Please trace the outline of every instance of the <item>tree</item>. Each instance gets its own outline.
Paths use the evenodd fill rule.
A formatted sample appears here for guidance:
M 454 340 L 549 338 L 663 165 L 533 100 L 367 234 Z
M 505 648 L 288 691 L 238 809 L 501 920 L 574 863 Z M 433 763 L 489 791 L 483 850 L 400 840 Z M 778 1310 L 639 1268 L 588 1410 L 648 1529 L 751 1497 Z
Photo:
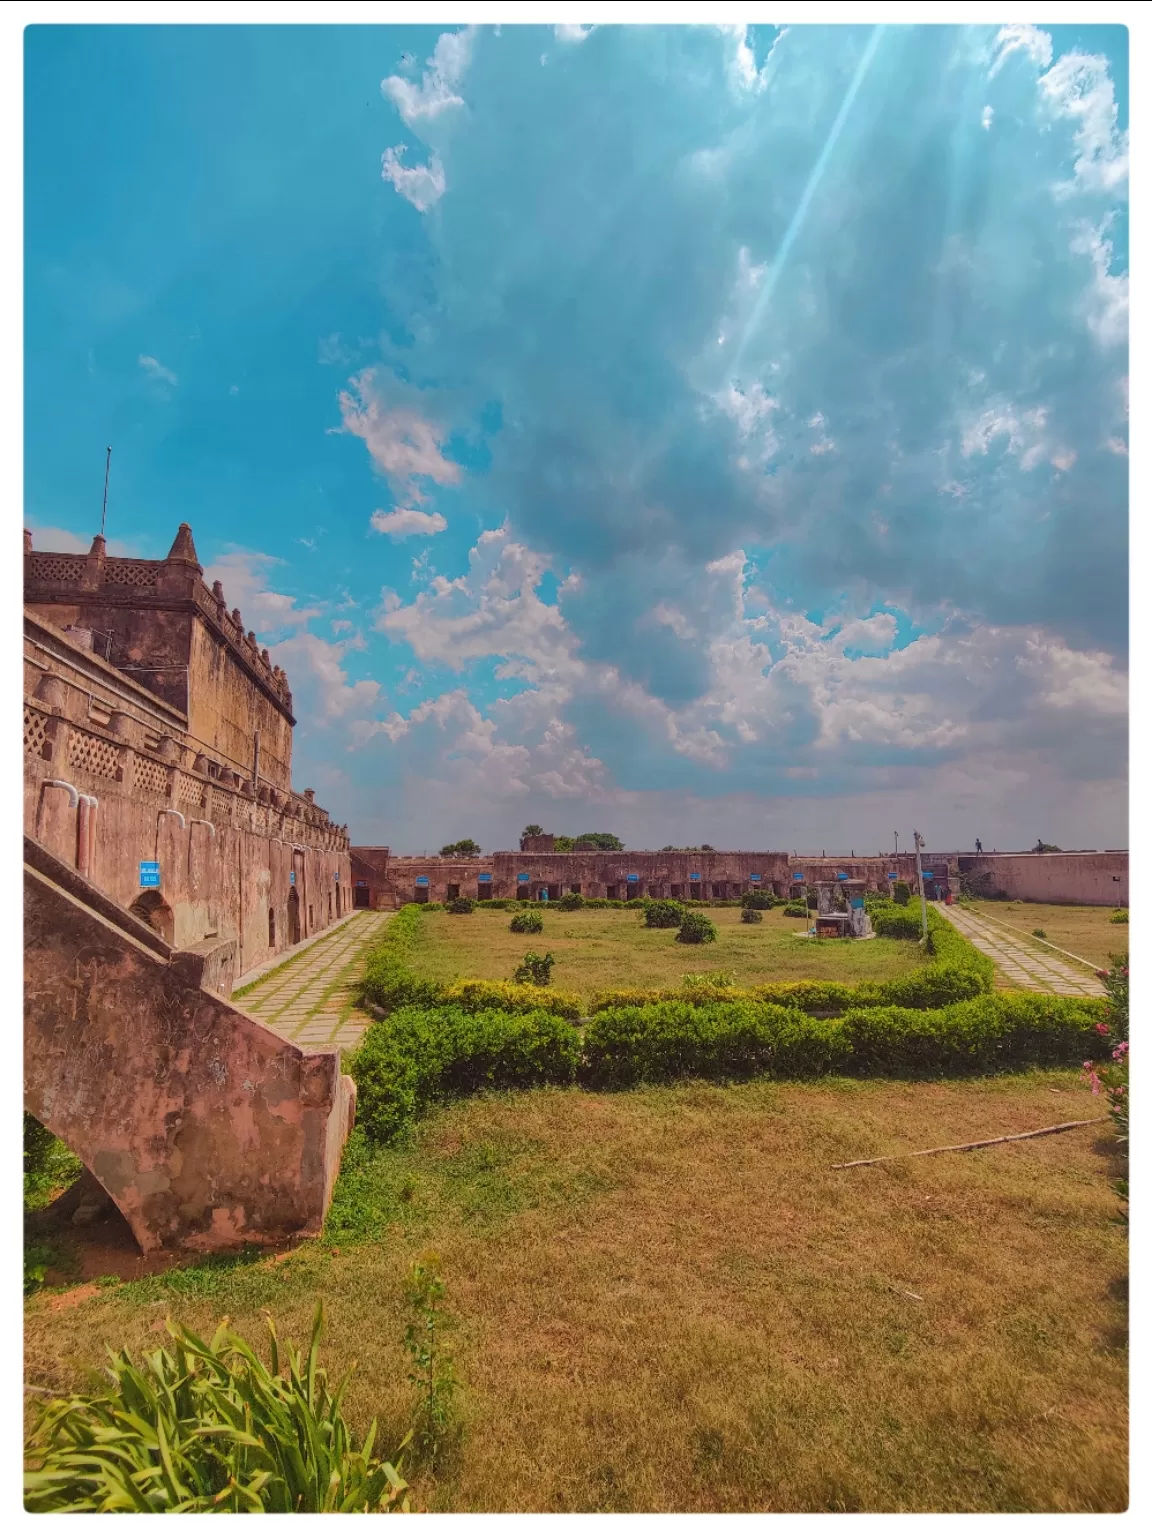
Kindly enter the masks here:
M 574 841 L 573 837 L 565 835 L 557 835 L 554 840 L 554 851 L 560 853 L 569 853 L 573 851 Z
M 581 833 L 576 840 L 594 844 L 597 848 L 607 851 L 622 851 L 625 845 L 616 835 L 606 832 Z
M 1037 853 L 1057 853 L 1062 851 L 1058 846 L 1045 843 L 1041 840 L 1039 840 L 1033 851 Z
M 479 856 L 482 851 L 480 845 L 471 839 L 463 839 L 457 842 L 444 845 L 440 850 L 441 856 L 472 857 Z
M 541 825 L 533 823 L 526 826 L 521 835 L 522 838 L 537 837 L 544 835 L 543 828 Z

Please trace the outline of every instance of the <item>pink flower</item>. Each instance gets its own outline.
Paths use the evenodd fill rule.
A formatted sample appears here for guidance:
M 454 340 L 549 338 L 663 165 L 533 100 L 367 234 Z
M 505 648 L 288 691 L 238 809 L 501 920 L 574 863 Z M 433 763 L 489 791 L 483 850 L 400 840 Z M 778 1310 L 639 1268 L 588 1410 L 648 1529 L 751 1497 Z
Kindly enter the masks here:
M 1103 980 L 1107 980 L 1109 973 L 1103 970 L 1097 970 L 1096 973 L 1097 978 Z
M 1107 1036 L 1109 1033 L 1109 1026 L 1103 1022 L 1099 1022 L 1095 1027 L 1097 1033 L 1103 1036 Z

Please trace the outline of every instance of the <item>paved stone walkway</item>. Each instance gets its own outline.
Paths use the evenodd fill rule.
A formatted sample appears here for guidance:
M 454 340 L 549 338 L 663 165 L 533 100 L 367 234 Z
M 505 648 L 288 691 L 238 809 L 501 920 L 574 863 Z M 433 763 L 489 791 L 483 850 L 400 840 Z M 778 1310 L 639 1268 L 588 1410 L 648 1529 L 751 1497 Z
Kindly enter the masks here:
M 369 911 L 355 915 L 328 938 L 319 940 L 297 957 L 267 974 L 237 1000 L 238 1005 L 299 1045 L 312 1049 L 332 1045 L 353 1050 L 371 1019 L 352 1004 L 352 988 L 361 972 L 368 950 L 378 938 L 389 914 Z
M 1032 946 L 966 910 L 941 904 L 935 909 L 949 920 L 980 950 L 993 959 L 1001 974 L 1015 986 L 1029 990 L 1073 996 L 1102 996 L 1106 993 L 1098 978 L 1067 963 L 1051 952 Z

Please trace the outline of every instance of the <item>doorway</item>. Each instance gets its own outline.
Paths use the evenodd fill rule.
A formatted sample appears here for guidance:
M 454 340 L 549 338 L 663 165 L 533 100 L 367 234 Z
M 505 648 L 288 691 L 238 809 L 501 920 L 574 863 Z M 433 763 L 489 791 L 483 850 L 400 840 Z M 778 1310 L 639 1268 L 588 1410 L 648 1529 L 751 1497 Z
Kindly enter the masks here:
M 289 892 L 287 907 L 288 945 L 292 946 L 300 942 L 300 907 L 298 894 L 295 887 L 292 887 Z

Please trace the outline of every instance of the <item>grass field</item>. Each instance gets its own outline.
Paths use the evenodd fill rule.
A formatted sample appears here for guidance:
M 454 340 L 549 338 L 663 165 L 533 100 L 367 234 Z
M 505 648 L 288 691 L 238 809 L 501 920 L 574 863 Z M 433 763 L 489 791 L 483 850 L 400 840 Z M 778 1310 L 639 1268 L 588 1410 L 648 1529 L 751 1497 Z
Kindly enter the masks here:
M 379 1414 L 384 1448 L 393 1447 L 409 1421 L 403 1280 L 412 1259 L 430 1247 L 440 1253 L 453 1317 L 462 1437 L 436 1478 L 416 1477 L 417 1498 L 430 1508 L 464 1510 L 1120 1510 L 1126 1504 L 1125 1236 L 1116 1225 L 1106 1141 L 1092 1129 L 980 1151 L 833 1172 L 832 1162 L 1012 1132 L 1100 1113 L 1073 1073 L 1048 1073 L 960 1083 L 695 1086 L 611 1095 L 551 1090 L 467 1101 L 431 1116 L 409 1148 L 348 1152 L 327 1239 L 278 1258 L 179 1270 L 117 1287 L 40 1294 L 27 1303 L 25 1382 L 58 1391 L 77 1386 L 108 1344 L 142 1350 L 159 1341 L 169 1312 L 203 1331 L 224 1315 L 256 1339 L 261 1309 L 271 1309 L 283 1336 L 304 1337 L 318 1296 L 328 1309 L 327 1363 L 339 1369 L 358 1359 L 348 1409 L 360 1428 Z M 458 928 L 491 935 L 499 923 L 463 920 Z
M 743 925 L 737 908 L 708 909 L 719 933 L 716 943 L 700 946 L 676 943 L 675 931 L 645 929 L 640 913 L 609 909 L 570 913 L 549 910 L 544 917 L 544 931 L 539 935 L 510 933 L 511 912 L 478 910 L 470 916 L 425 913 L 409 960 L 414 972 L 442 982 L 464 977 L 507 980 L 528 950 L 555 954 L 554 986 L 583 995 L 614 988 L 675 986 L 685 972 L 717 970 L 734 972 L 738 984 L 811 978 L 852 982 L 887 979 L 925 963 L 918 947 L 912 942 L 877 938 L 864 942 L 804 939 L 805 920 L 784 917 L 781 909 L 765 912 L 762 924 Z
M 1056 905 L 1026 902 L 973 901 L 964 905 L 973 912 L 1026 938 L 1030 937 L 1034 928 L 1042 928 L 1050 942 L 1100 968 L 1107 968 L 1111 954 L 1128 952 L 1128 926 L 1110 923 L 1112 908 Z

